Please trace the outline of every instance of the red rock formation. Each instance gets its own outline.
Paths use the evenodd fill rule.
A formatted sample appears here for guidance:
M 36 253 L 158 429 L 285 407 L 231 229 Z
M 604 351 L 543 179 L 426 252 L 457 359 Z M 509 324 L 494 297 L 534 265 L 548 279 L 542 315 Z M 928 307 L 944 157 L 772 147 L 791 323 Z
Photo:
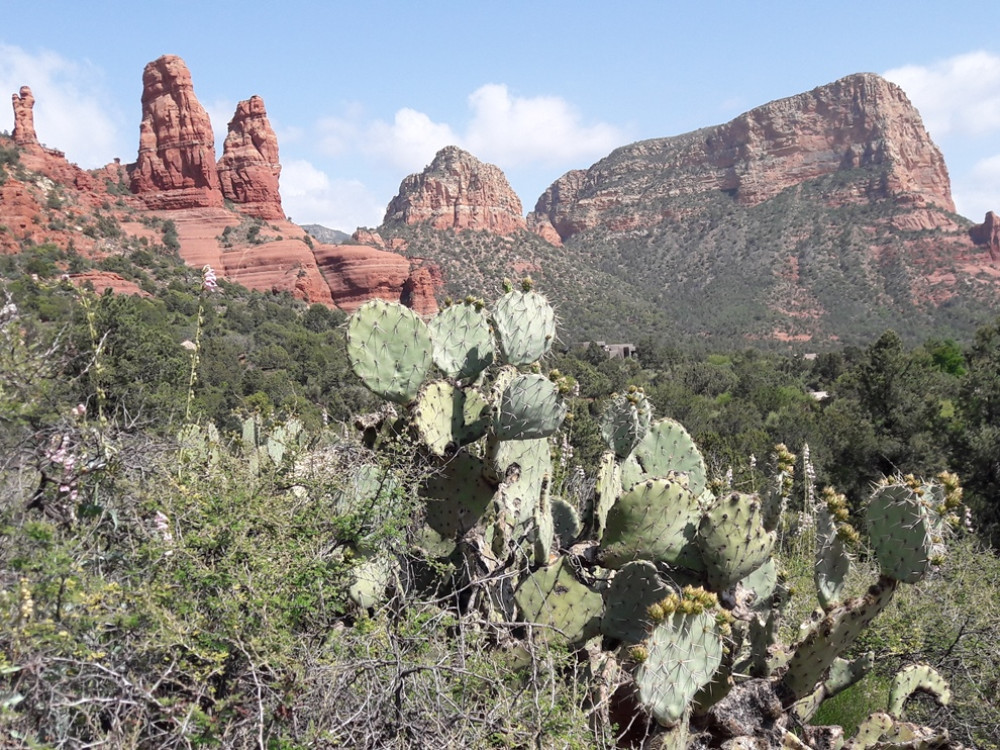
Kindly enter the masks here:
M 12 99 L 15 121 L 12 137 L 15 143 L 20 146 L 38 145 L 38 141 L 34 126 L 33 115 L 34 98 L 30 88 L 26 86 L 21 86 L 19 94 L 12 94 Z
M 18 252 L 20 248 L 20 240 L 27 239 L 37 242 L 42 240 L 41 212 L 42 207 L 26 184 L 9 176 L 0 186 L 0 221 L 8 230 L 0 233 L 0 246 L 7 252 Z
M 138 160 L 130 169 L 131 191 L 141 196 L 149 208 L 160 209 L 223 206 L 223 199 L 217 174 L 213 132 L 208 114 L 195 97 L 190 73 L 182 59 L 174 55 L 165 55 L 147 65 L 143 74 L 142 115 Z
M 809 92 L 760 106 L 726 124 L 675 137 L 643 141 L 620 148 L 582 174 L 568 173 L 542 196 L 527 221 L 544 235 L 547 226 L 554 227 L 562 239 L 599 225 L 622 231 L 685 216 L 685 197 L 722 191 L 743 205 L 756 205 L 803 181 L 858 167 L 877 167 L 865 195 L 828 195 L 830 202 L 885 199 L 954 212 L 948 173 L 941 155 L 924 128 L 919 115 L 900 88 L 873 74 L 856 74 Z
M 430 265 L 419 265 L 415 270 L 409 259 L 397 254 L 357 245 L 329 245 L 317 244 L 314 249 L 318 264 L 329 284 L 334 303 L 346 312 L 352 312 L 368 300 L 374 298 L 407 303 L 421 315 L 430 315 L 437 311 L 435 293 L 440 284 L 440 275 Z
M 240 102 L 233 117 L 228 126 L 228 133 L 224 143 L 224 152 L 217 166 L 222 192 L 225 198 L 237 204 L 242 212 L 267 220 L 285 219 L 279 192 L 279 179 L 281 168 L 279 161 L 277 138 L 268 120 L 263 99 L 257 95 L 248 100 Z
M 504 236 L 525 229 L 521 201 L 513 191 L 502 171 L 493 165 L 483 163 L 470 154 L 454 146 L 450 146 L 439 151 L 432 162 L 423 172 L 409 176 L 402 181 L 398 195 L 389 204 L 384 220 L 385 224 L 405 224 L 428 223 L 435 229 L 469 229 L 487 231 Z
M 70 282 L 79 287 L 83 286 L 89 282 L 95 292 L 100 295 L 107 289 L 111 289 L 113 293 L 152 298 L 151 294 L 143 290 L 133 281 L 126 279 L 117 273 L 104 271 L 88 271 L 69 275 Z
M 969 229 L 969 236 L 976 245 L 986 246 L 990 254 L 991 258 L 995 261 L 1000 260 L 1000 219 L 995 212 L 991 211 L 986 214 L 984 222 Z

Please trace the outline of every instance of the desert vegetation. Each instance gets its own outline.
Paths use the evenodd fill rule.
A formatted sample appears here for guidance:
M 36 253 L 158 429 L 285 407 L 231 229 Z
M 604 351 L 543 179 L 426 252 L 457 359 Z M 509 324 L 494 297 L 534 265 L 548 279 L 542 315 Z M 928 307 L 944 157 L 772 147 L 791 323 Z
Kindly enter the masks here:
M 218 282 L 182 265 L 168 249 L 146 245 L 104 261 L 150 290 L 146 299 L 72 287 L 61 273 L 92 262 L 42 245 L 3 258 L 0 534 L 0 733 L 11 747 L 508 747 L 719 746 L 735 700 L 759 701 L 746 731 L 769 741 L 785 732 L 807 742 L 842 731 L 847 741 L 875 731 L 874 747 L 914 725 L 968 746 L 997 747 L 1000 565 L 989 542 L 997 540 L 995 396 L 1000 327 L 987 325 L 968 344 L 939 339 L 910 348 L 894 333 L 812 359 L 751 351 L 699 351 L 639 341 L 640 358 L 614 361 L 594 346 L 552 350 L 556 321 L 537 291 L 519 288 L 457 301 L 427 325 L 396 306 L 374 303 L 352 317 Z M 644 515 L 673 518 L 682 506 L 686 515 L 676 528 L 645 528 Z M 894 680 L 901 673 L 940 698 L 950 685 L 947 706 Z M 885 547 L 915 551 L 894 559 Z M 779 707 L 768 726 L 764 705 Z

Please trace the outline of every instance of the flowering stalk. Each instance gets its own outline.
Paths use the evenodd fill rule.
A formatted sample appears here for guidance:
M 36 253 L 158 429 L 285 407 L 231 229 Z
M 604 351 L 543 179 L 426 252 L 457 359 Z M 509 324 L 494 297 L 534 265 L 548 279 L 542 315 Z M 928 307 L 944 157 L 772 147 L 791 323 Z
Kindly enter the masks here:
M 197 369 L 200 362 L 200 341 L 204 320 L 204 307 L 206 294 L 218 289 L 217 277 L 210 265 L 205 265 L 202 272 L 201 295 L 199 301 L 199 306 L 189 382 L 185 414 L 185 422 L 190 423 L 191 410 L 194 396 L 194 387 L 197 380 Z

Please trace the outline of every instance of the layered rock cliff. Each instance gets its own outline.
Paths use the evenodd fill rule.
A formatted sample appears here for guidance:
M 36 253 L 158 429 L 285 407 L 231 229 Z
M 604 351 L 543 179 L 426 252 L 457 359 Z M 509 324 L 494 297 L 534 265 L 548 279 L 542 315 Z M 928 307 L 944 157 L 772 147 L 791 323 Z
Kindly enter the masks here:
M 943 158 L 924 128 L 920 116 L 899 87 L 873 74 L 856 74 L 808 92 L 760 106 L 725 124 L 674 137 L 649 140 L 622 147 L 583 172 L 574 171 L 561 178 L 540 197 L 527 223 L 542 235 L 553 229 L 563 240 L 599 225 L 615 231 L 626 231 L 689 215 L 693 198 L 708 193 L 723 193 L 742 206 L 755 206 L 803 182 L 836 173 L 868 168 L 871 177 L 861 186 L 853 181 L 845 193 L 829 197 L 834 202 L 891 199 L 917 206 L 929 206 L 954 212 L 949 179 Z
M 232 119 L 229 123 L 222 156 L 216 166 L 223 196 L 237 205 L 240 211 L 267 220 L 279 220 L 284 218 L 279 189 L 280 166 L 277 138 L 269 122 L 263 100 L 260 96 L 255 96 L 240 102 Z
M 467 152 L 454 146 L 449 146 L 438 152 L 430 165 L 421 173 L 411 175 L 404 179 L 397 195 L 389 204 L 384 221 L 386 225 L 415 224 L 427 224 L 436 229 L 468 229 L 486 231 L 500 235 L 507 235 L 525 228 L 521 201 L 513 191 L 502 171 L 494 165 L 483 163 Z
M 162 209 L 223 206 L 223 199 L 217 171 L 213 131 L 209 116 L 195 96 L 190 72 L 182 59 L 175 55 L 165 55 L 146 65 L 143 75 L 142 112 L 138 160 L 130 169 L 131 191 L 141 196 L 150 209 Z

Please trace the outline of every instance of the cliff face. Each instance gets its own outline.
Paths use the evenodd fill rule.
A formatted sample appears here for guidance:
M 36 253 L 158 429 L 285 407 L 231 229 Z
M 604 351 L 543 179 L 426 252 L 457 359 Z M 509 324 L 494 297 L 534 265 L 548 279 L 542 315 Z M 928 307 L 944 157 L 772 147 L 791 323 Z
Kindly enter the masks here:
M 390 225 L 425 223 L 436 229 L 470 229 L 505 235 L 525 229 L 521 201 L 513 191 L 502 171 L 494 165 L 483 163 L 467 152 L 451 145 L 439 151 L 430 165 L 421 173 L 408 176 L 401 184 L 398 195 L 389 203 L 383 223 Z
M 143 76 L 142 111 L 138 160 L 130 169 L 131 191 L 141 196 L 150 209 L 161 209 L 223 206 L 223 198 L 217 173 L 213 130 L 207 113 L 195 96 L 190 72 L 182 59 L 175 55 L 165 55 L 146 65 Z
M 788 188 L 816 178 L 857 169 L 871 169 L 871 179 L 865 184 L 852 183 L 844 193 L 828 196 L 833 204 L 886 199 L 953 212 L 949 178 L 942 156 L 924 128 L 919 115 L 900 88 L 873 74 L 857 74 L 811 91 L 758 107 L 725 124 L 674 137 L 642 141 L 619 149 L 587 170 L 568 173 L 549 188 L 539 199 L 527 222 L 541 235 L 552 227 L 562 240 L 599 225 L 617 232 L 652 226 L 666 219 L 684 218 L 699 195 L 722 192 L 742 206 L 755 206 L 776 196 Z
M 248 100 L 240 102 L 233 117 L 228 126 L 228 133 L 224 143 L 224 152 L 217 166 L 223 197 L 239 205 L 239 210 L 250 215 L 267 220 L 284 218 L 279 189 L 281 166 L 279 162 L 277 138 L 269 122 L 262 97 L 254 96 Z

